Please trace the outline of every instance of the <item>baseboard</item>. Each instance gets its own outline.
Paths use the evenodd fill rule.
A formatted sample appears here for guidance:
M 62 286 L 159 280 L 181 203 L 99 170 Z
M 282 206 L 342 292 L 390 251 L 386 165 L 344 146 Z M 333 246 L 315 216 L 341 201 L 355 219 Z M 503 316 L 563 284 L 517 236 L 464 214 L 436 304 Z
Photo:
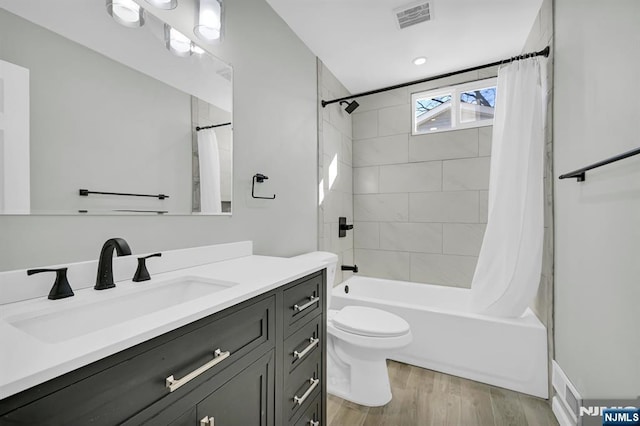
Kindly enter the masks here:
M 554 394 L 552 401 L 552 406 L 553 412 L 561 426 L 575 426 L 579 424 L 579 412 L 582 398 L 575 387 L 570 381 L 557 362 L 553 359 L 552 364 L 552 383 Z
M 554 396 L 552 400 L 552 411 L 556 418 L 560 426 L 576 426 L 578 423 L 574 422 L 565 410 L 563 404 L 560 400 L 558 396 Z

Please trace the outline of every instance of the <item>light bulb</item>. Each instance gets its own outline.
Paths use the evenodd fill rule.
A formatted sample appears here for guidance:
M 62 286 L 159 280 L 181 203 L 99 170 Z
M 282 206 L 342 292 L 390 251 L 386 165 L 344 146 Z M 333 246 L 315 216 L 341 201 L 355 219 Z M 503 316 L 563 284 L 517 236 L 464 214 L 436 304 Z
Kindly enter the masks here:
M 176 8 L 177 6 L 177 0 L 146 0 L 147 2 L 148 3 L 158 8 L 166 10 L 171 10 Z
M 194 28 L 194 33 L 201 39 L 206 42 L 212 42 L 220 39 L 221 31 L 221 4 L 216 0 L 200 0 L 199 4 L 198 19 L 197 25 Z
M 124 26 L 134 28 L 142 26 L 144 24 L 143 9 L 136 3 L 132 0 L 107 0 L 106 4 L 108 13 L 112 16 L 115 21 Z
M 178 56 L 189 56 L 193 53 L 192 48 L 192 41 L 182 33 L 166 24 L 165 25 L 165 40 L 167 49 L 173 53 Z

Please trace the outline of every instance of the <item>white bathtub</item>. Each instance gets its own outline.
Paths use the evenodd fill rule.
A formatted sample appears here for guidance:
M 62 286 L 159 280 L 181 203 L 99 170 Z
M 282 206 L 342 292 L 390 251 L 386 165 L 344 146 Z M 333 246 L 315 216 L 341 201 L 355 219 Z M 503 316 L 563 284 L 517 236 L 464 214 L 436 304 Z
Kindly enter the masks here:
M 546 329 L 529 308 L 520 318 L 497 318 L 469 312 L 470 290 L 465 289 L 363 277 L 353 277 L 332 289 L 331 307 L 337 309 L 350 305 L 370 306 L 391 312 L 403 318 L 410 324 L 414 341 L 407 347 L 391 355 L 391 359 L 544 398 L 548 398 L 547 367 L 547 340 Z M 349 292 L 345 294 L 345 286 L 349 287 Z

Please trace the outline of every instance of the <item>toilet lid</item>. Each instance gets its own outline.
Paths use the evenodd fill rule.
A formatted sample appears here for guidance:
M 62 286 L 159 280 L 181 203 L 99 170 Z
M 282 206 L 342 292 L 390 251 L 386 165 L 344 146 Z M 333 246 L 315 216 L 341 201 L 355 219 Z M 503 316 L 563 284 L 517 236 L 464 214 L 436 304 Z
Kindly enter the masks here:
M 377 337 L 394 337 L 406 334 L 410 329 L 409 324 L 403 319 L 391 313 L 381 310 L 373 308 L 358 306 L 347 306 L 337 312 L 333 318 L 333 323 L 335 327 L 346 332 L 364 336 Z

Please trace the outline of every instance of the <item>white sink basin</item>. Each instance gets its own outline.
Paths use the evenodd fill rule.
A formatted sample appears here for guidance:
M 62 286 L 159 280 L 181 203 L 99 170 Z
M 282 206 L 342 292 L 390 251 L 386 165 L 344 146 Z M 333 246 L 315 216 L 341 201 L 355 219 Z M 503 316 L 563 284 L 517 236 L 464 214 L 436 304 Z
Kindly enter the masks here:
M 170 280 L 156 284 L 146 283 L 144 288 L 126 289 L 120 294 L 114 296 L 107 293 L 103 295 L 98 294 L 88 302 L 65 307 L 55 307 L 56 311 L 42 312 L 36 312 L 7 318 L 7 322 L 18 329 L 48 343 L 57 343 L 156 312 L 232 287 L 238 283 L 191 276 L 186 276 Z M 68 298 L 69 302 L 73 303 L 75 298 Z

